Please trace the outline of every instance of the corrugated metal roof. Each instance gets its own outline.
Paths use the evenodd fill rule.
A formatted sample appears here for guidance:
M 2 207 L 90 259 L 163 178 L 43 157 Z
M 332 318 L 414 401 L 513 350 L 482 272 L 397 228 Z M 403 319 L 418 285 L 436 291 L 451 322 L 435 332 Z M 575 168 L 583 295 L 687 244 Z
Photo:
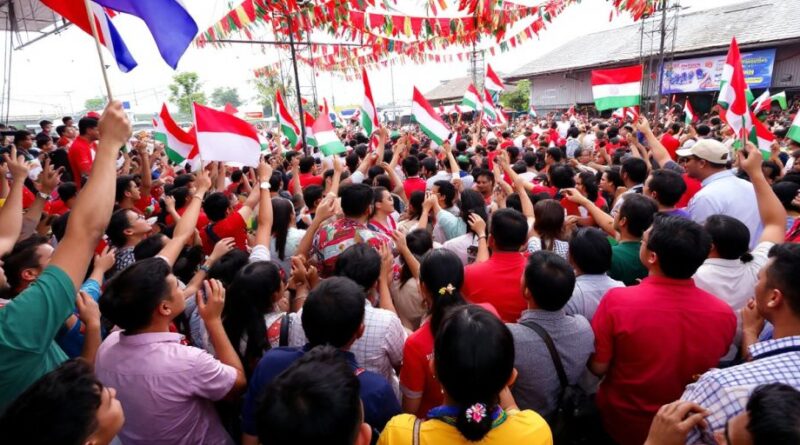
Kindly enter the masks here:
M 424 96 L 430 101 L 438 101 L 462 97 L 469 86 L 472 82 L 472 77 L 464 77 L 443 81 L 440 85 L 429 91 Z
M 674 50 L 676 55 L 716 49 L 723 51 L 729 46 L 732 36 L 736 37 L 740 45 L 750 45 L 791 40 L 800 40 L 800 9 L 797 1 L 781 0 L 757 0 L 712 9 L 689 12 L 679 15 L 677 19 L 677 34 Z M 640 55 L 641 22 L 624 27 L 595 33 L 574 39 L 551 52 L 523 66 L 509 75 L 509 79 L 517 79 L 534 75 L 614 64 L 638 59 Z M 644 44 L 645 54 L 649 53 L 651 47 L 658 51 L 660 34 L 646 32 L 652 27 L 648 22 L 645 29 Z M 660 15 L 649 20 L 660 20 Z M 657 39 L 651 46 L 650 39 Z

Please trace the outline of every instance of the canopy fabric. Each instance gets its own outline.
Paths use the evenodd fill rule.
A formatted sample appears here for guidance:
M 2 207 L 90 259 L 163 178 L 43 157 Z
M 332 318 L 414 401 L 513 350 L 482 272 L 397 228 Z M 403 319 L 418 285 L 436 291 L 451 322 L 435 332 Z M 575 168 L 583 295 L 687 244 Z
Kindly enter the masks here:
M 0 0 L 0 31 L 9 31 L 15 33 L 15 47 L 18 48 L 56 29 L 67 25 L 62 18 L 37 0 Z

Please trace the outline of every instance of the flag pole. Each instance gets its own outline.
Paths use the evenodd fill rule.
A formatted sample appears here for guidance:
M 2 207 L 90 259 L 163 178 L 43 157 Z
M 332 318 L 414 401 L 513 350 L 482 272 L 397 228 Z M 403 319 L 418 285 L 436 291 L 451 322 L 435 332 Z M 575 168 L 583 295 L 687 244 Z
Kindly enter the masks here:
M 90 0 L 84 0 L 84 3 L 88 17 L 92 33 L 94 38 L 105 85 L 109 102 L 113 100 L 110 84 L 107 73 L 103 55 L 101 49 L 94 15 L 92 12 Z

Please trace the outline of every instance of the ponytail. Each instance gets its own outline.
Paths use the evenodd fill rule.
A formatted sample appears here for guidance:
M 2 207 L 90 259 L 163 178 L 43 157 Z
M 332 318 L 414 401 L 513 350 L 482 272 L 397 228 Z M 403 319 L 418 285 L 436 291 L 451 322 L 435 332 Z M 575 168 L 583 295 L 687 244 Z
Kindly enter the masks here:
M 745 264 L 750 262 L 753 261 L 754 257 L 753 256 L 750 252 L 746 252 L 739 257 L 739 258 L 742 263 L 746 263 Z
M 431 316 L 430 325 L 431 331 L 434 337 L 446 316 L 453 308 L 466 304 L 460 290 L 464 277 L 464 267 L 457 255 L 448 249 L 432 249 L 424 256 L 420 264 L 420 282 L 425 285 L 432 301 L 430 312 Z
M 459 414 L 456 419 L 455 428 L 468 440 L 474 442 L 480 441 L 491 431 L 493 424 L 493 415 L 498 407 L 496 403 L 490 404 L 482 402 L 478 402 L 469 406 L 463 408 L 459 408 Z

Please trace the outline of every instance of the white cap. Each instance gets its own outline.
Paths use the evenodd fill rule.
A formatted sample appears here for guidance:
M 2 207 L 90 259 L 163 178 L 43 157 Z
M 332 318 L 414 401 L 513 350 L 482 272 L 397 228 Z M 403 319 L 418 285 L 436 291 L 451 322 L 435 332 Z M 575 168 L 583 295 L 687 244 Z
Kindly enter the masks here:
M 715 164 L 726 164 L 730 158 L 729 151 L 722 142 L 712 139 L 703 139 L 692 146 L 688 148 L 676 150 L 676 154 L 681 157 L 695 156 L 699 158 Z

